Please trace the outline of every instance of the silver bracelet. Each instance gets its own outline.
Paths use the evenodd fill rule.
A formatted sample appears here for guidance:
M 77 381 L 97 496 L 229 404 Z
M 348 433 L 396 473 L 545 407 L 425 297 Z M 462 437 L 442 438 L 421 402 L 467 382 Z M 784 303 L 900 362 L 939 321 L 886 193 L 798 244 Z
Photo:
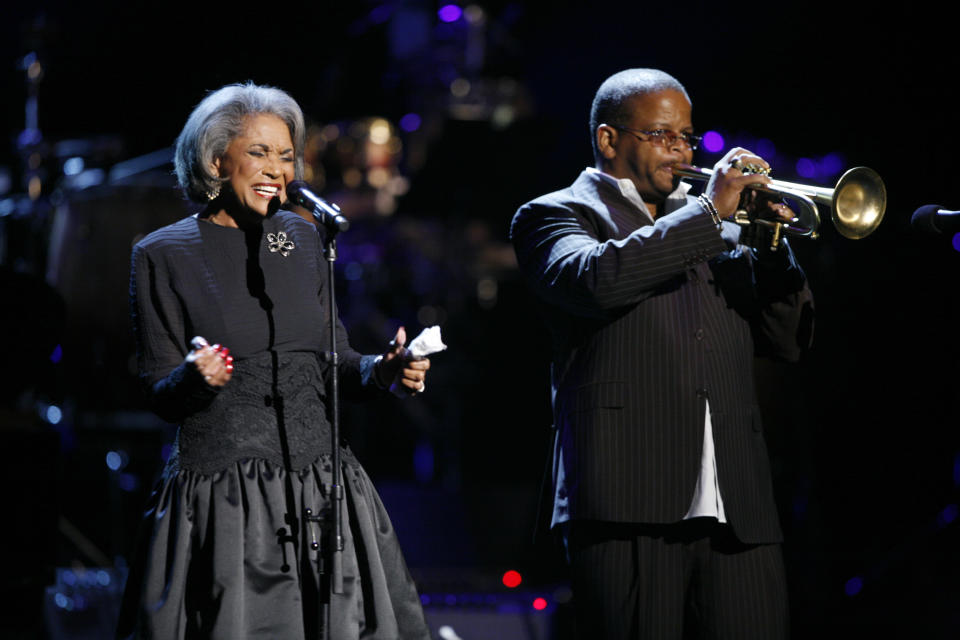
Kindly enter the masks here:
M 712 201 L 708 196 L 701 194 L 696 198 L 701 206 L 711 217 L 718 228 L 722 227 L 722 221 L 720 216 Z

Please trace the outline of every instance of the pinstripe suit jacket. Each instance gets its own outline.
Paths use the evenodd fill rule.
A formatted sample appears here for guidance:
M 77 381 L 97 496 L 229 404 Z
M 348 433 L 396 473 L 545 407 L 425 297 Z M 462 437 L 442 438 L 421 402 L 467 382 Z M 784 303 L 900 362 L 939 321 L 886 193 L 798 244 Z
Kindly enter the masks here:
M 719 483 L 727 517 L 739 539 L 747 543 L 776 542 L 782 538 L 773 499 L 768 459 L 753 383 L 754 352 L 795 361 L 812 336 L 812 300 L 803 274 L 789 250 L 758 256 L 749 250 L 733 251 L 693 198 L 653 223 L 612 185 L 585 171 L 569 188 L 540 197 L 518 209 L 510 230 L 522 272 L 539 299 L 553 342 L 552 385 L 556 436 L 554 521 L 579 518 L 618 522 L 667 523 L 680 521 L 690 507 L 699 472 L 705 420 L 705 399 L 709 399 Z

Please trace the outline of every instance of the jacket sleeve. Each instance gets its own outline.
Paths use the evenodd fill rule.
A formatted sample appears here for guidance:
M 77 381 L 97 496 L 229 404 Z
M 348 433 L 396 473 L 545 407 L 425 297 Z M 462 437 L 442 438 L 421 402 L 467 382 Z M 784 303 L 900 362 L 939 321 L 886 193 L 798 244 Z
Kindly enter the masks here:
M 337 312 L 335 318 L 336 343 L 338 358 L 338 384 L 343 396 L 352 400 L 362 400 L 372 397 L 377 391 L 382 389 L 375 377 L 375 366 L 379 359 L 378 355 L 364 355 L 354 350 L 349 341 L 348 333 Z M 317 294 L 325 325 L 329 323 L 329 297 L 327 291 L 328 266 L 318 245 L 315 251 L 319 286 Z M 322 361 L 327 365 L 325 369 L 325 382 L 329 392 L 330 380 L 329 353 L 331 345 L 327 344 L 325 352 L 321 354 Z M 316 238 L 316 234 L 312 233 L 311 238 Z
M 613 228 L 595 212 L 580 203 L 553 203 L 542 199 L 524 205 L 515 215 L 511 228 L 511 234 L 521 270 L 536 293 L 546 301 L 576 315 L 588 317 L 601 317 L 611 310 L 639 302 L 653 294 L 657 289 L 696 264 L 720 254 L 728 248 L 709 215 L 695 202 L 660 218 L 653 224 L 640 227 L 624 237 L 613 237 Z
M 375 372 L 375 366 L 379 360 L 379 355 L 363 355 L 357 352 L 350 346 L 347 331 L 338 316 L 336 325 L 337 339 L 337 347 L 339 364 L 338 368 L 340 389 L 346 398 L 353 400 L 362 400 L 370 397 L 383 388 L 376 379 Z
M 809 349 L 812 344 L 814 328 L 814 310 L 813 297 L 805 275 L 785 238 L 779 251 L 771 252 L 765 246 L 754 251 L 753 267 L 760 312 L 752 326 L 758 355 L 791 362 L 797 361 L 803 351 Z
M 206 407 L 218 393 L 217 388 L 208 385 L 196 368 L 184 361 L 189 349 L 184 343 L 185 329 L 181 304 L 170 284 L 169 274 L 161 259 L 154 259 L 143 246 L 138 245 L 133 249 L 130 285 L 131 315 L 137 350 L 139 376 L 151 409 L 166 421 L 178 422 L 187 416 Z

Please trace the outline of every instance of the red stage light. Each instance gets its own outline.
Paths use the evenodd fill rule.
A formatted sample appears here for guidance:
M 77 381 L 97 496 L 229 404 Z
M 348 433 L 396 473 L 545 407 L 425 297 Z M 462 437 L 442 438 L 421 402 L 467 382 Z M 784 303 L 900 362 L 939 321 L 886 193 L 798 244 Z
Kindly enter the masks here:
M 539 611 L 544 610 L 547 606 L 547 600 L 541 597 L 539 597 L 534 599 L 532 605 L 534 609 Z
M 518 586 L 522 583 L 522 577 L 520 573 L 514 570 L 508 570 L 503 574 L 502 581 L 505 586 L 509 588 L 514 588 Z

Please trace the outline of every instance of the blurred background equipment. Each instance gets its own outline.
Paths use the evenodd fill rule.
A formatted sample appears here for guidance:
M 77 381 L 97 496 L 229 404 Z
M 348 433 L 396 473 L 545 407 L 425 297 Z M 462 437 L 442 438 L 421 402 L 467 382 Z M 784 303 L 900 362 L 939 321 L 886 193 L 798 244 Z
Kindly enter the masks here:
M 387 502 L 437 638 L 509 637 L 562 639 L 572 626 L 558 550 L 531 539 L 549 430 L 549 342 L 516 267 L 507 227 L 517 205 L 567 184 L 591 159 L 587 120 L 592 93 L 610 73 L 631 66 L 661 67 L 686 83 L 704 140 L 695 162 L 709 168 L 733 145 L 751 149 L 772 163 L 778 179 L 830 188 L 848 166 L 869 165 L 885 178 L 888 200 L 884 221 L 866 239 L 850 243 L 833 225 L 822 225 L 818 243 L 792 242 L 814 290 L 818 316 L 814 351 L 797 367 L 758 362 L 758 385 L 781 514 L 796 639 L 835 633 L 951 638 L 958 636 L 960 448 L 956 403 L 960 349 L 949 337 L 960 323 L 960 234 L 911 231 L 910 214 L 922 203 L 955 201 L 952 72 L 960 63 L 950 20 L 932 3 L 870 12 L 874 29 L 862 29 L 862 9 L 768 7 L 747 26 L 722 5 L 697 7 L 695 20 L 676 6 L 602 2 L 548 9 L 508 0 L 473 3 L 371 0 L 300 7 L 295 20 L 251 21 L 247 12 L 108 1 L 99 5 L 7 3 L 0 26 L 0 107 L 8 136 L 0 147 L 0 341 L 4 353 L 0 411 L 7 513 L 2 600 L 14 614 L 0 620 L 3 638 L 101 637 L 111 618 L 144 501 L 168 452 L 173 429 L 142 409 L 126 318 L 130 246 L 145 233 L 192 212 L 174 188 L 170 150 L 184 117 L 207 90 L 249 79 L 282 87 L 299 101 L 309 118 L 307 181 L 318 195 L 339 205 L 352 227 L 339 237 L 338 283 L 341 313 L 357 350 L 375 353 L 401 323 L 411 332 L 438 323 L 451 350 L 436 357 L 429 393 L 412 402 L 343 407 L 347 437 Z M 746 36 L 758 44 L 746 77 L 733 68 L 745 58 L 730 45 Z M 803 46 L 782 35 L 785 22 L 831 46 Z M 197 50 L 211 41 L 224 52 L 212 63 Z M 835 70 L 859 60 L 857 82 Z M 501 579 L 510 570 L 523 576 L 513 588 Z

